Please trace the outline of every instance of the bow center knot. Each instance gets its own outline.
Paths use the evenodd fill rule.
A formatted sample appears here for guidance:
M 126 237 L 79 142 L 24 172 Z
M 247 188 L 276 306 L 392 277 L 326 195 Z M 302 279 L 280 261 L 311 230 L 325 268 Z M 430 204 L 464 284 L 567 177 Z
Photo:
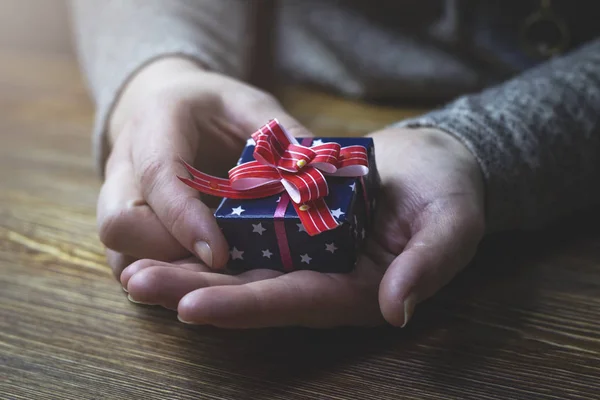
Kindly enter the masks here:
M 304 146 L 295 144 L 289 144 L 282 153 L 277 154 L 275 158 L 277 161 L 277 168 L 287 172 L 296 173 L 309 164 L 317 155 L 314 150 Z
M 299 170 L 300 169 L 307 165 L 307 162 L 305 160 L 302 159 L 300 160 L 295 164 L 298 166 Z

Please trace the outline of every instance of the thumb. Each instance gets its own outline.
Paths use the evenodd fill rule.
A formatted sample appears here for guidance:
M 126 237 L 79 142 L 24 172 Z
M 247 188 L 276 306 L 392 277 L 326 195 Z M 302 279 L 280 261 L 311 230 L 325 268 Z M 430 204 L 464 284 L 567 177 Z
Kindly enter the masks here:
M 145 201 L 139 187 L 135 180 L 134 168 L 130 156 L 130 144 L 126 135 L 121 135 L 114 146 L 106 166 L 106 178 L 98 197 L 97 216 L 100 240 L 111 250 L 136 258 L 148 258 L 171 261 L 185 257 L 189 252 L 178 243 L 169 233 Z M 117 259 L 110 256 L 109 260 Z
M 180 160 L 182 158 L 192 165 L 201 140 L 189 109 L 182 108 L 175 110 L 161 110 L 136 129 L 138 137 L 132 149 L 132 157 L 136 179 L 144 198 L 168 232 L 184 247 L 197 256 L 209 267 L 220 268 L 226 264 L 229 256 L 227 243 L 209 207 L 202 202 L 198 192 L 184 185 L 178 180 L 176 176 L 186 176 L 187 172 Z
M 483 234 L 483 219 L 465 207 L 458 208 L 439 207 L 435 210 L 422 216 L 420 225 L 401 254 L 392 262 L 382 280 L 379 293 L 380 308 L 385 319 L 392 325 L 403 327 L 409 322 L 418 303 L 430 297 L 449 282 L 459 271 L 463 269 L 474 256 L 477 246 Z

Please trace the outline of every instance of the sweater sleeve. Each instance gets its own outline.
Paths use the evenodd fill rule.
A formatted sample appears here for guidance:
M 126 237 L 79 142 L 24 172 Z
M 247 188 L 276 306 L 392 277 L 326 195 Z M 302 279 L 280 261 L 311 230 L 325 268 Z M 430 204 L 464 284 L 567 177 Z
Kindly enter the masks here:
M 486 187 L 486 221 L 489 232 L 511 229 L 537 229 L 575 212 L 600 203 L 600 39 L 596 39 L 564 56 L 553 59 L 510 80 L 480 93 L 465 95 L 437 110 L 416 118 L 403 121 L 393 126 L 400 127 L 433 127 L 454 135 L 474 154 L 482 170 Z
M 109 116 L 126 82 L 142 67 L 155 59 L 170 55 L 177 55 L 193 59 L 209 69 L 242 79 L 246 78 L 248 63 L 249 34 L 248 1 L 239 0 L 70 0 L 71 12 L 76 44 L 81 66 L 96 106 L 93 138 L 93 148 L 98 170 L 102 171 L 108 153 L 107 130 Z

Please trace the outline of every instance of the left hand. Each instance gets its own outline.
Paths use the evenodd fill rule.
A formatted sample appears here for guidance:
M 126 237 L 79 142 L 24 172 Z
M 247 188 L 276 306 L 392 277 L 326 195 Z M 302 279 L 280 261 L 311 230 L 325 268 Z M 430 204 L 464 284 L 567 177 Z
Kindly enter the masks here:
M 122 272 L 121 281 L 134 301 L 177 309 L 180 321 L 196 324 L 208 324 L 221 327 L 240 328 L 282 326 L 331 327 L 345 325 L 377 325 L 386 322 L 396 326 L 404 326 L 410 318 L 417 303 L 431 296 L 444 285 L 471 260 L 484 233 L 484 191 L 480 168 L 472 154 L 458 141 L 445 132 L 428 129 L 388 129 L 371 135 L 375 140 L 376 158 L 383 185 L 375 223 L 376 228 L 370 235 L 367 248 L 354 270 L 346 274 L 329 274 L 310 271 L 298 271 L 286 274 L 270 270 L 254 270 L 234 276 L 212 272 L 195 259 L 175 264 L 146 260 L 137 261 Z

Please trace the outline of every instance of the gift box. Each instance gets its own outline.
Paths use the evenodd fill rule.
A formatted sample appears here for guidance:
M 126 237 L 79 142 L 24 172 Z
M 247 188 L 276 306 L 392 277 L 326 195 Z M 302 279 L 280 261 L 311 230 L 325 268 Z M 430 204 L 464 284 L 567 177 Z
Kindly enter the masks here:
M 312 270 L 322 272 L 348 272 L 353 269 L 370 228 L 375 209 L 377 192 L 380 183 L 375 161 L 373 140 L 368 138 L 291 138 L 276 121 L 271 121 L 249 139 L 236 167 L 229 172 L 230 180 L 225 180 L 208 176 L 188 166 L 192 179 L 179 179 L 205 193 L 224 197 L 214 214 L 230 246 L 229 268 L 236 271 L 264 268 L 288 272 L 296 270 Z M 283 133 L 281 142 L 290 140 L 289 152 L 279 147 L 276 140 L 266 152 L 260 146 L 266 144 L 269 148 L 269 134 L 278 129 Z M 266 131 L 268 136 L 259 136 Z

